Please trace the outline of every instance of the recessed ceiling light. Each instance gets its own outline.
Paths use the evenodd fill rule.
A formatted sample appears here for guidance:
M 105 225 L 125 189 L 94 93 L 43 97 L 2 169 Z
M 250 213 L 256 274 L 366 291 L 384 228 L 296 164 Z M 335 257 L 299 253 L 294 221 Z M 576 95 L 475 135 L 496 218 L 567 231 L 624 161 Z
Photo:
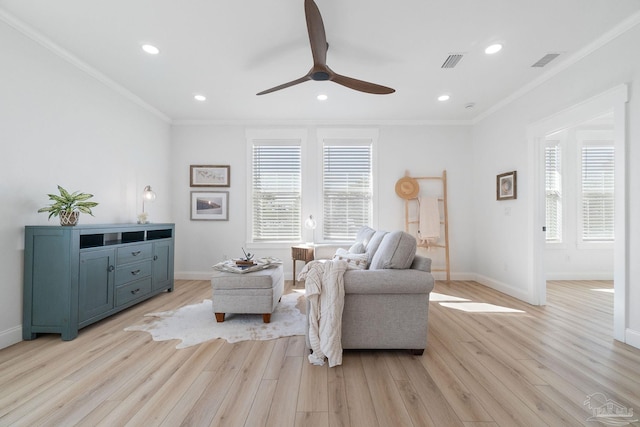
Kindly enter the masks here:
M 196 94 L 195 96 L 194 94 L 194 99 L 201 102 L 206 101 L 206 96 L 200 94 Z
M 503 45 L 501 44 L 497 43 L 489 46 L 485 49 L 485 53 L 488 54 L 494 54 L 498 52 L 502 49 Z
M 154 46 L 149 44 L 146 44 L 142 46 L 143 51 L 144 51 L 149 54 L 154 55 L 156 55 L 160 52 L 158 48 Z
M 324 101 L 328 99 L 328 96 L 325 94 L 319 94 L 317 97 L 318 100 L 320 101 Z
M 450 99 L 450 95 L 444 94 L 442 95 L 441 95 L 437 98 L 439 102 L 440 101 L 446 101 Z

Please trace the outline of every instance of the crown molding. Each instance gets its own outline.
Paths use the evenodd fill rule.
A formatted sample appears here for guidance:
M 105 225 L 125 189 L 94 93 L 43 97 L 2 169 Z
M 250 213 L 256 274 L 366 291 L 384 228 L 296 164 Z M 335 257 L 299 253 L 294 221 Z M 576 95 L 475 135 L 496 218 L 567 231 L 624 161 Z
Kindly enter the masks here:
M 556 66 L 504 99 L 495 104 L 473 119 L 471 123 L 476 124 L 520 98 L 526 94 L 562 72 L 582 59 L 596 51 L 633 28 L 640 23 L 640 12 L 636 12 L 616 26 L 595 40 L 567 58 Z
M 166 123 L 171 124 L 172 122 L 171 118 L 146 102 L 144 100 L 111 79 L 54 42 L 44 35 L 9 13 L 0 7 L 0 20 L 53 53 L 66 61 L 78 69 L 84 72 L 109 88 L 120 94 L 120 95 L 158 117 Z
M 284 120 L 280 119 L 276 120 L 259 119 L 217 120 L 204 119 L 200 120 L 183 119 L 171 121 L 173 126 L 470 126 L 474 123 L 470 120 L 304 120 L 296 119 Z

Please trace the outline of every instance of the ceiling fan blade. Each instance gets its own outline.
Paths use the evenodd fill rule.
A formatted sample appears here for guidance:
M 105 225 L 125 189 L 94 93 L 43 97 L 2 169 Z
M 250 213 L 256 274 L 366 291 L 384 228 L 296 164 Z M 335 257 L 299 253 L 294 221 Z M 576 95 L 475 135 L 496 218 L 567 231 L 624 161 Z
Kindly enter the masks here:
M 390 94 L 395 92 L 395 89 L 380 85 L 364 81 L 341 75 L 334 73 L 330 80 L 334 81 L 334 82 L 344 86 L 358 91 L 374 94 Z
M 263 91 L 256 94 L 258 95 L 262 95 L 277 91 L 286 88 L 311 80 L 311 77 L 308 75 L 306 75 L 300 78 L 280 85 Z
M 317 6 L 313 0 L 305 0 L 305 12 L 309 37 L 313 58 L 314 64 L 318 64 L 325 65 L 328 46 L 326 39 L 326 35 L 321 15 Z

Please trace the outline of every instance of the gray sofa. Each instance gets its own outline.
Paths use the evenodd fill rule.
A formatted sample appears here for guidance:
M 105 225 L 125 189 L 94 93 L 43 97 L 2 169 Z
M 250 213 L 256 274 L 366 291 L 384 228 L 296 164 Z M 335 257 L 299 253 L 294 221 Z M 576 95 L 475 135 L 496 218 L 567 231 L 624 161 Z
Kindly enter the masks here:
M 344 274 L 345 299 L 342 320 L 342 348 L 347 349 L 407 349 L 418 355 L 423 353 L 427 345 L 427 330 L 429 303 L 429 295 L 434 286 L 434 279 L 431 273 L 431 259 L 416 255 L 416 239 L 409 234 L 401 231 L 388 233 L 363 227 L 359 232 L 355 242 L 349 250 L 343 247 L 320 245 L 315 248 L 315 259 L 342 259 L 347 261 L 351 267 Z

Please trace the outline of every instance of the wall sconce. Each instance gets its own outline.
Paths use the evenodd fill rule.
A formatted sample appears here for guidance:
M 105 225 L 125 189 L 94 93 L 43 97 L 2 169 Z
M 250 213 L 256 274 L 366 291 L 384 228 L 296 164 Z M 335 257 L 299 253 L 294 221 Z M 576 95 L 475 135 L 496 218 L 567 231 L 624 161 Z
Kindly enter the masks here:
M 142 213 L 138 215 L 138 223 L 142 224 L 147 223 L 148 215 L 145 211 L 145 202 L 151 203 L 156 200 L 156 195 L 149 185 L 144 187 L 142 198 Z
M 305 221 L 304 226 L 305 224 L 305 228 L 312 230 L 312 242 L 309 244 L 313 245 L 315 241 L 315 230 L 317 226 L 317 222 L 316 221 L 311 214 Z

